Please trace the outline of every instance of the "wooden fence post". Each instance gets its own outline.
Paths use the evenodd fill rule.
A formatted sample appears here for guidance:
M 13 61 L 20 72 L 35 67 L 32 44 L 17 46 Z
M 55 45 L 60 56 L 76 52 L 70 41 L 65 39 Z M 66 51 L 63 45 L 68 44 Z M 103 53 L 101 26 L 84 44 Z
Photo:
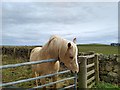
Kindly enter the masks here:
M 99 65 L 98 54 L 96 54 L 94 59 L 95 63 L 95 79 L 97 85 L 99 82 Z
M 14 47 L 14 49 L 13 54 L 15 55 L 13 55 L 15 60 L 16 56 L 16 47 Z
M 87 66 L 86 68 L 87 62 L 87 58 L 83 57 L 78 58 L 80 59 L 79 70 L 80 70 L 78 74 L 78 84 L 79 88 L 87 88 Z
M 2 53 L 3 56 L 5 53 L 5 47 L 3 45 L 2 50 L 1 54 Z
M 30 56 L 30 49 L 29 47 L 28 52 L 27 58 L 31 57 Z

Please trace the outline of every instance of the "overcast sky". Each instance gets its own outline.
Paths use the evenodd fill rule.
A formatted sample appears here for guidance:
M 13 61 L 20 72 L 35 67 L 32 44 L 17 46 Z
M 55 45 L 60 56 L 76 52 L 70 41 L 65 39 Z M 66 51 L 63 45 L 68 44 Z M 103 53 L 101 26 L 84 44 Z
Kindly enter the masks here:
M 77 42 L 78 44 L 91 43 L 99 43 L 108 44 L 114 42 L 118 42 L 118 3 L 106 2 L 108 3 L 102 2 L 78 2 L 74 3 L 66 2 L 55 2 L 40 2 L 36 3 L 32 2 L 18 2 L 20 3 L 14 2 L 4 2 L 2 5 L 2 29 L 3 27 L 2 33 L 3 39 L 2 37 L 3 43 L 3 45 L 41 45 L 45 44 L 48 40 L 50 36 L 55 34 L 63 37 L 69 40 L 71 40 L 75 37 L 77 38 Z

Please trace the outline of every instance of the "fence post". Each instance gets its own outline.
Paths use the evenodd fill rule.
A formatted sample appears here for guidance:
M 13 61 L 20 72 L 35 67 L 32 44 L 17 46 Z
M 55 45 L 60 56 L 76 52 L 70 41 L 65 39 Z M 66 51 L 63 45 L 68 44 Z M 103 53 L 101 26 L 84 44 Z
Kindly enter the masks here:
M 80 59 L 79 70 L 80 70 L 78 74 L 78 84 L 79 88 L 87 88 L 87 67 L 86 69 L 87 62 L 87 58 L 83 57 L 78 58 Z
M 13 55 L 15 60 L 16 56 L 16 45 L 14 48 L 13 54 L 15 55 Z
M 3 56 L 5 54 L 5 50 L 3 45 L 2 50 L 2 52 L 1 52 Z
M 98 54 L 96 54 L 94 59 L 95 65 L 95 79 L 97 85 L 99 82 L 99 65 Z
M 28 53 L 27 58 L 31 57 L 30 56 L 30 48 L 28 48 Z

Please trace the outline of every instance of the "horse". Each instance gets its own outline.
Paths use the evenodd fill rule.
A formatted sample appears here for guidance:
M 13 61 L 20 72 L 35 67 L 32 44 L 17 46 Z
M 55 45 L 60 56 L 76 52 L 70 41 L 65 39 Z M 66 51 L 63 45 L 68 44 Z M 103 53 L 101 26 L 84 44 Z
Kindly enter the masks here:
M 63 38 L 59 36 L 55 35 L 51 36 L 48 42 L 42 47 L 37 47 L 32 50 L 30 56 L 30 61 L 46 60 L 49 59 L 57 59 L 57 61 L 53 62 L 42 63 L 40 64 L 32 65 L 32 72 L 34 73 L 35 77 L 48 74 L 55 73 L 59 71 L 60 67 L 60 62 L 64 63 L 66 67 L 74 73 L 76 73 L 80 70 L 79 69 L 77 58 L 78 50 L 76 44 L 76 38 L 73 39 L 73 41 L 70 41 Z M 46 83 L 45 77 L 44 79 L 40 79 L 42 85 Z M 57 76 L 53 76 L 52 78 L 53 82 L 57 80 Z M 38 87 L 38 80 L 36 80 L 36 84 Z M 56 84 L 55 85 L 54 83 L 53 88 L 56 88 Z M 45 86 L 44 89 L 46 88 Z

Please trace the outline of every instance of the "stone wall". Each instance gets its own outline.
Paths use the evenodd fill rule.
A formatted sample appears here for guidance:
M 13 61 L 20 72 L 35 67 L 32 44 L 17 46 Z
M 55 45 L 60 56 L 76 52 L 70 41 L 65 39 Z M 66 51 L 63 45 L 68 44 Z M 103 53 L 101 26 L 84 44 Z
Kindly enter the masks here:
M 35 47 L 21 46 L 2 46 L 1 48 L 0 46 L 0 51 L 2 51 L 2 53 L 0 53 L 4 56 L 5 55 L 11 56 L 15 58 L 29 59 L 31 50 Z
M 118 55 L 107 55 L 109 56 L 103 55 L 101 54 L 99 57 L 99 63 L 100 77 L 100 81 L 104 81 L 112 84 L 116 84 L 120 86 L 120 58 L 119 60 Z

